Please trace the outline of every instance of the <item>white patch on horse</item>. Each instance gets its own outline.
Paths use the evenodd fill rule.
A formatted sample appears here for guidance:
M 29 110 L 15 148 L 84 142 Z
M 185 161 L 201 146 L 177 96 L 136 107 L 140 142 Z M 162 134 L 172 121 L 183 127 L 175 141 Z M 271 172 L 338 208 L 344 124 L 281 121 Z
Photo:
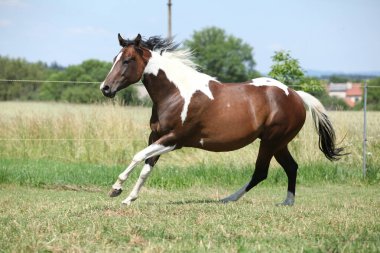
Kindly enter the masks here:
M 138 163 L 139 163 L 151 157 L 157 156 L 171 151 L 175 149 L 176 145 L 172 146 L 166 146 L 158 144 L 153 143 L 141 151 L 136 154 L 133 158 L 132 162 L 130 164 L 119 176 L 117 181 L 113 186 L 112 188 L 118 190 L 118 189 L 122 189 L 122 185 L 124 181 L 128 178 L 130 173 L 131 173 Z
M 189 105 L 193 94 L 199 91 L 206 95 L 209 99 L 213 100 L 214 98 L 209 86 L 210 80 L 219 83 L 216 79 L 206 74 L 198 72 L 196 69 L 196 64 L 190 60 L 191 56 L 191 52 L 187 50 L 177 50 L 172 52 L 165 52 L 161 56 L 159 52 L 151 51 L 152 55 L 143 73 L 156 75 L 157 76 L 160 69 L 165 73 L 168 80 L 174 84 L 179 89 L 180 93 L 184 100 L 183 108 L 181 114 L 182 123 L 184 123 L 186 119 Z
M 256 86 L 273 86 L 277 87 L 281 89 L 285 92 L 286 95 L 289 95 L 288 87 L 284 84 L 274 79 L 265 77 L 262 77 L 258 78 L 252 79 L 252 82 L 249 84 Z
M 153 143 L 143 150 L 139 152 L 133 157 L 133 161 L 138 162 L 140 162 L 151 157 L 152 157 L 166 153 L 173 150 L 175 148 L 175 144 L 174 146 L 164 146 L 159 144 L 155 144 Z
M 204 143 L 204 139 L 202 138 L 201 137 L 200 142 L 200 143 L 203 148 Z
M 120 52 L 117 56 L 114 63 L 113 64 L 113 65 L 106 78 L 106 80 L 109 75 L 113 70 L 116 65 L 120 60 L 123 52 Z M 102 89 L 105 83 L 103 81 L 100 86 L 100 89 Z
M 122 202 L 123 204 L 130 205 L 133 201 L 137 199 L 140 191 L 145 182 L 149 175 L 152 170 L 153 167 L 148 164 L 145 164 L 135 185 L 132 191 L 126 199 Z

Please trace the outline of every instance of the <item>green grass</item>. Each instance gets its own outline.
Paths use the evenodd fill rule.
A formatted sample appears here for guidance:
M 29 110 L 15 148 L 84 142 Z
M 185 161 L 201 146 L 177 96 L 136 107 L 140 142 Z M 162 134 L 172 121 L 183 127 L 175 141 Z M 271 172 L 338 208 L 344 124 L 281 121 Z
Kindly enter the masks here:
M 81 163 L 72 163 L 47 160 L 11 159 L 0 159 L 0 183 L 6 183 L 38 187 L 42 187 L 51 185 L 60 186 L 65 186 L 69 185 L 73 186 L 94 187 L 111 186 L 114 182 L 119 174 L 125 169 L 121 166 L 110 166 Z M 148 180 L 147 186 L 169 190 L 174 189 L 184 189 L 196 186 L 223 187 L 238 187 L 249 181 L 253 171 L 253 166 L 249 165 L 242 167 L 237 167 L 232 164 L 228 165 L 224 164 L 192 164 L 185 168 L 173 166 L 168 167 L 157 165 Z M 333 183 L 342 184 L 378 184 L 380 181 L 380 171 L 371 169 L 367 172 L 371 175 L 364 180 L 361 175 L 361 171 L 355 171 L 330 163 L 322 163 L 320 164 L 308 165 L 300 167 L 297 180 L 299 185 L 316 185 Z M 271 167 L 268 178 L 262 184 L 270 186 L 275 185 L 282 185 L 286 188 L 287 182 L 287 178 L 282 168 L 278 167 Z M 141 169 L 139 165 L 135 170 L 125 186 L 126 190 L 134 184 Z
M 380 214 L 379 186 L 326 185 L 322 187 L 300 187 L 295 207 L 277 207 L 273 205 L 284 197 L 284 187 L 257 187 L 238 202 L 225 205 L 215 202 L 218 197 L 227 195 L 232 189 L 213 187 L 192 187 L 188 189 L 167 190 L 157 189 L 144 189 L 139 200 L 129 207 L 125 208 L 120 206 L 119 199 L 111 199 L 106 196 L 107 189 L 100 188 L 100 192 L 82 191 L 65 191 L 60 188 L 45 189 L 3 184 L 0 188 L 0 251 L 5 252 L 145 252 L 282 252 L 378 252 L 380 248 L 380 224 L 378 218 Z
M 135 183 L 141 167 L 137 167 L 124 186 L 125 190 L 120 198 L 107 198 L 107 192 L 119 174 L 129 163 L 134 154 L 146 146 L 149 133 L 148 125 L 150 109 L 127 107 L 109 104 L 101 105 L 78 105 L 47 103 L 0 102 L 0 211 L 0 252 L 199 252 L 380 252 L 380 224 L 379 220 L 380 200 L 380 159 L 379 112 L 368 113 L 368 177 L 363 178 L 361 170 L 361 128 L 362 116 L 360 112 L 330 112 L 339 139 L 351 154 L 334 163 L 328 162 L 318 148 L 318 138 L 310 120 L 290 145 L 290 149 L 299 165 L 296 203 L 294 207 L 275 207 L 275 203 L 282 201 L 286 194 L 287 179 L 283 170 L 274 160 L 271 164 L 268 178 L 236 203 L 220 204 L 217 200 L 230 194 L 247 182 L 251 177 L 258 148 L 258 142 L 238 151 L 225 153 L 214 153 L 193 149 L 183 149 L 163 155 L 160 159 L 142 191 L 140 198 L 129 207 L 119 205 Z

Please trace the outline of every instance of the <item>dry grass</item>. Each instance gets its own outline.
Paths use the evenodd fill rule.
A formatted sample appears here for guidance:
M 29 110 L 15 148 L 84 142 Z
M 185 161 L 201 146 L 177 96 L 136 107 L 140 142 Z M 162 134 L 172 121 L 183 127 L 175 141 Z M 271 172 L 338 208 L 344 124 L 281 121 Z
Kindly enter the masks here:
M 126 107 L 112 104 L 96 105 L 79 105 L 48 103 L 1 102 L 0 123 L 0 157 L 7 157 L 39 159 L 43 158 L 73 162 L 81 162 L 112 165 L 127 165 L 134 154 L 146 146 L 150 130 L 148 125 L 150 114 L 150 108 L 132 107 Z M 238 151 L 220 154 L 191 149 L 185 149 L 173 152 L 163 157 L 158 164 L 185 167 L 191 164 L 217 163 L 232 164 L 239 166 L 254 163 L 258 147 L 258 141 L 247 147 Z M 363 117 L 362 112 L 341 111 L 343 112 L 329 112 L 337 133 L 337 140 L 342 141 L 340 145 L 345 147 L 351 155 L 344 157 L 339 163 L 346 167 L 360 168 L 362 157 L 362 135 Z M 327 162 L 318 148 L 318 137 L 310 120 L 308 120 L 300 133 L 290 145 L 290 149 L 300 164 Z M 379 156 L 374 155 L 380 152 L 380 112 L 368 112 L 368 157 L 370 166 L 380 165 Z

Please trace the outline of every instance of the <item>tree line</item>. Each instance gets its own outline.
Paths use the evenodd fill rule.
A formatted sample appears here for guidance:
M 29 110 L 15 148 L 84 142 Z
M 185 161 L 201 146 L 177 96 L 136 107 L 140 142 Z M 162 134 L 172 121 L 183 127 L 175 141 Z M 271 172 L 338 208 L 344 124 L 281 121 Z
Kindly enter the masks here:
M 0 100 L 30 100 L 53 101 L 64 101 L 76 103 L 89 103 L 105 101 L 105 99 L 99 91 L 99 85 L 105 78 L 113 63 L 93 59 L 87 60 L 78 65 L 63 67 L 56 63 L 49 65 L 43 62 L 31 63 L 23 59 L 13 59 L 4 56 L 0 56 L 0 82 Z M 254 69 L 256 63 L 253 57 L 253 47 L 244 42 L 240 39 L 228 34 L 222 29 L 215 27 L 209 27 L 193 33 L 192 37 L 184 42 L 184 46 L 190 48 L 194 51 L 194 59 L 201 71 L 216 77 L 223 82 L 242 82 L 262 75 Z M 343 100 L 329 97 L 325 87 L 326 82 L 315 78 L 306 76 L 297 59 L 292 58 L 289 51 L 277 51 L 272 58 L 273 64 L 268 75 L 296 89 L 301 89 L 310 93 L 317 97 L 330 109 L 344 109 L 348 108 Z M 131 86 L 118 94 L 118 98 L 122 103 L 133 105 L 140 105 L 149 104 L 146 99 L 139 98 L 135 86 Z M 368 94 L 369 109 L 380 109 L 380 89 L 370 88 Z M 380 87 L 380 77 L 370 81 L 368 85 Z M 3 80 L 44 80 L 44 82 L 30 82 L 8 81 Z M 362 104 L 358 104 L 357 109 L 361 108 Z M 58 81 L 69 81 L 64 83 Z M 338 78 L 334 76 L 330 78 Z
M 105 99 L 99 90 L 99 85 L 105 78 L 111 67 L 111 63 L 93 59 L 87 60 L 78 65 L 72 65 L 65 68 L 55 63 L 49 65 L 42 62 L 30 63 L 23 59 L 12 59 L 4 56 L 0 56 L 0 77 L 3 81 L 0 82 L 0 100 L 29 100 L 52 101 L 63 101 L 75 103 L 91 103 L 104 101 Z M 143 103 L 138 97 L 136 89 L 132 87 L 121 93 L 120 99 L 130 104 L 135 105 Z M 34 80 L 29 82 L 24 80 Z M 40 80 L 44 82 L 37 82 Z

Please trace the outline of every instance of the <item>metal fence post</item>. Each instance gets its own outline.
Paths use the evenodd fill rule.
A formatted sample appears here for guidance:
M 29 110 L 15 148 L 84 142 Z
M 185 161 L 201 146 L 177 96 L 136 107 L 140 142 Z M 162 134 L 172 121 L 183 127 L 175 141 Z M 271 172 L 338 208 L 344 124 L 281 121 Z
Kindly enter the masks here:
M 367 133 L 367 94 L 367 81 L 365 81 L 364 86 L 364 98 L 363 104 L 364 102 L 363 111 L 363 121 L 364 119 L 363 126 L 363 177 L 366 177 L 367 168 L 366 167 L 366 153 Z

